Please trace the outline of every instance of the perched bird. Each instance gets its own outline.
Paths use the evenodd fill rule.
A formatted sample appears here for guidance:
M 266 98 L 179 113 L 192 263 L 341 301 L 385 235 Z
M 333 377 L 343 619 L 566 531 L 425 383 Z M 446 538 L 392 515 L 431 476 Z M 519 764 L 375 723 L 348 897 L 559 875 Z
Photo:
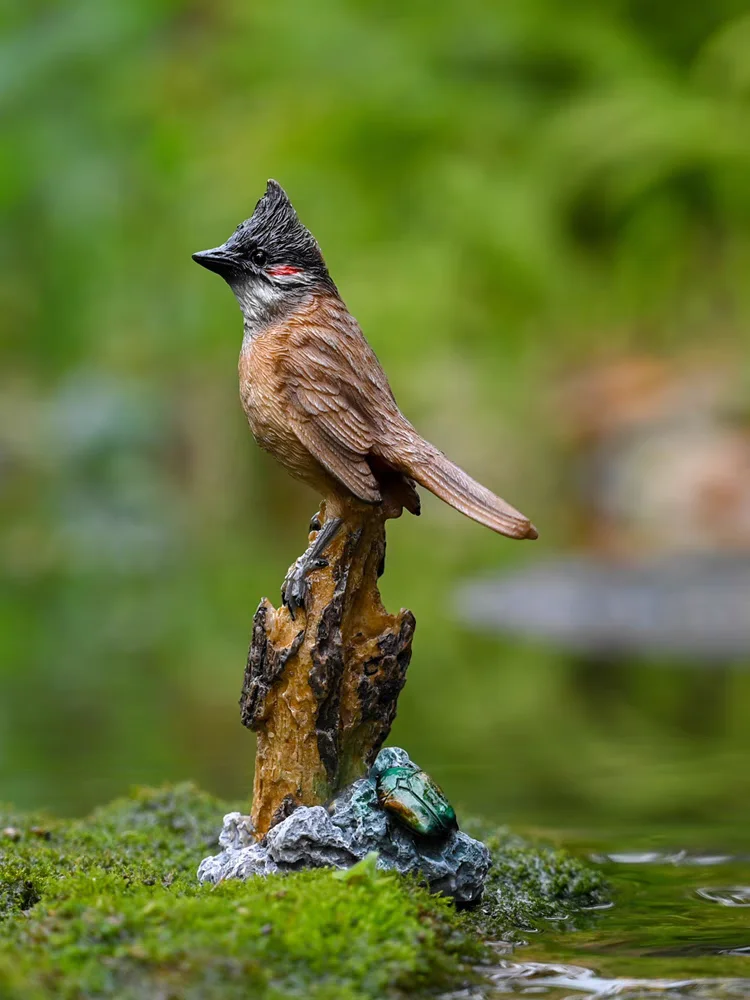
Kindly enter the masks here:
M 414 483 L 421 485 L 459 511 L 499 533 L 515 539 L 537 538 L 536 529 L 525 516 L 466 474 L 435 447 L 423 439 L 399 410 L 383 369 L 332 281 L 317 241 L 299 219 L 288 197 L 278 183 L 271 179 L 251 218 L 242 223 L 222 246 L 193 254 L 194 261 L 224 277 L 238 300 L 245 324 L 239 364 L 240 392 L 243 406 L 256 441 L 292 474 L 326 497 L 327 520 L 303 558 L 298 562 L 296 579 L 286 581 L 285 600 L 292 610 L 302 602 L 305 574 L 320 564 L 323 550 L 337 531 L 350 503 L 383 504 L 387 517 L 398 517 L 404 508 L 417 515 L 421 507 Z

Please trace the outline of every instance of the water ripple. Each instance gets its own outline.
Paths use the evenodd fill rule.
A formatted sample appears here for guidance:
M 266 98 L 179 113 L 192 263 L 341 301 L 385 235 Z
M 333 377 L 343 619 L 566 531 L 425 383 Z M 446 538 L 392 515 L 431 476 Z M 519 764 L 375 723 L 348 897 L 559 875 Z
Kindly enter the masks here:
M 701 898 L 728 907 L 750 907 L 750 887 L 744 886 L 734 886 L 736 887 L 702 888 L 695 889 L 697 895 Z
M 716 854 L 691 854 L 684 850 L 674 852 L 644 851 L 619 852 L 604 854 L 591 854 L 591 860 L 597 863 L 638 864 L 689 866 L 713 866 L 727 864 L 744 859 L 732 855 Z
M 750 978 L 723 979 L 717 978 L 672 980 L 668 979 L 604 978 L 587 968 L 576 966 L 539 963 L 517 963 L 502 961 L 496 967 L 478 969 L 489 982 L 489 990 L 466 989 L 444 995 L 440 1000 L 498 1000 L 502 996 L 527 996 L 531 994 L 544 995 L 554 990 L 557 996 L 559 990 L 573 990 L 565 994 L 565 1000 L 606 1000 L 611 997 L 620 1000 L 716 1000 L 746 1000 L 750 994 Z

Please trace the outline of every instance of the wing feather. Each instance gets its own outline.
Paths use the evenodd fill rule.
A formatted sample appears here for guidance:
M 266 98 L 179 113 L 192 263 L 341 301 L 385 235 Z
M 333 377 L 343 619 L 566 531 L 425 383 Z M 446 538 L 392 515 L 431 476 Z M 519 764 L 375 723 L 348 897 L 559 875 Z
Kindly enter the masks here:
M 379 503 L 382 498 L 377 482 L 365 459 L 334 441 L 311 422 L 293 421 L 293 427 L 299 439 L 325 468 L 357 497 L 366 502 Z
M 378 400 L 368 400 L 361 383 L 363 366 L 369 370 L 373 365 L 382 372 L 376 358 L 357 327 L 335 325 L 332 331 L 330 316 L 326 325 L 308 322 L 291 331 L 282 365 L 285 387 L 290 397 L 290 420 L 296 436 L 324 467 L 360 499 L 373 503 L 382 500 L 380 489 L 367 461 L 378 432 L 378 421 L 372 417 L 378 410 Z

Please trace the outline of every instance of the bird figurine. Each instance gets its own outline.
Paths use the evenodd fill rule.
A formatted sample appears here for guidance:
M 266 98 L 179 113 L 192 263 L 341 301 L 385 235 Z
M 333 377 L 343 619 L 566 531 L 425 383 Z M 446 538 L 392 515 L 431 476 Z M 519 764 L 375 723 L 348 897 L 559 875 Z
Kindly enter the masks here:
M 299 219 L 284 189 L 272 179 L 252 214 L 221 246 L 193 254 L 193 260 L 224 278 L 237 298 L 243 316 L 244 332 L 239 362 L 240 396 L 254 439 L 294 476 L 326 498 L 326 521 L 285 582 L 282 597 L 292 613 L 303 604 L 307 573 L 325 564 L 324 550 L 337 533 L 352 503 L 382 505 L 385 517 L 398 517 L 404 508 L 416 515 L 420 510 L 417 483 L 470 518 L 512 539 L 535 539 L 538 533 L 529 519 L 464 472 L 418 433 L 398 408 L 384 370 L 333 283 L 317 241 Z

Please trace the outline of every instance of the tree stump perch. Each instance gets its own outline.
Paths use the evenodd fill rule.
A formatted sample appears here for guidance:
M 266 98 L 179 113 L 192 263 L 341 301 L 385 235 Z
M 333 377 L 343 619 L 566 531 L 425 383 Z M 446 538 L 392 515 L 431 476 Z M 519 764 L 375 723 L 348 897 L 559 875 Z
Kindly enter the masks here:
M 386 513 L 382 507 L 351 503 L 343 513 L 343 523 L 324 551 L 327 564 L 310 572 L 304 605 L 293 618 L 286 604 L 277 609 L 264 597 L 256 612 L 240 704 L 242 722 L 258 734 L 252 812 L 256 836 L 261 837 L 299 805 L 325 804 L 340 789 L 365 773 L 389 733 L 410 659 L 415 622 L 412 612 L 402 609 L 396 616 L 385 612 L 377 584 L 384 567 Z M 324 524 L 326 515 L 324 502 L 318 519 Z

